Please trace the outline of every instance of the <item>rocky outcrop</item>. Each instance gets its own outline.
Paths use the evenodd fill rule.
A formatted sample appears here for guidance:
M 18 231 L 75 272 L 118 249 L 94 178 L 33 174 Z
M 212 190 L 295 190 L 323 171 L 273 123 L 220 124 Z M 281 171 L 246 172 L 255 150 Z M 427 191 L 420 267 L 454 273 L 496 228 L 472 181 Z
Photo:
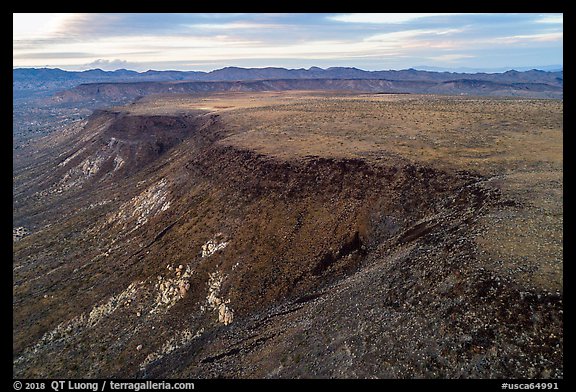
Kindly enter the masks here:
M 19 356 L 15 359 L 14 363 L 19 365 L 24 364 L 36 355 L 54 348 L 52 347 L 64 344 L 72 340 L 76 335 L 84 330 L 95 327 L 105 319 L 124 306 L 129 306 L 138 291 L 145 282 L 133 282 L 123 291 L 111 297 L 103 303 L 95 306 L 89 311 L 60 324 L 57 327 L 43 335 L 39 341 L 33 346 L 27 349 Z
M 234 314 L 233 310 L 229 307 L 230 299 L 225 300 L 219 296 L 222 294 L 220 293 L 222 284 L 225 277 L 218 271 L 209 274 L 207 302 L 208 308 L 217 312 L 218 316 L 218 322 L 228 325 L 233 321 Z
M 171 201 L 168 198 L 168 188 L 166 179 L 164 178 L 124 204 L 114 213 L 109 215 L 107 219 L 107 224 L 124 224 L 125 229 L 129 221 L 132 226 L 130 230 L 134 230 L 147 223 L 150 218 L 170 208 Z
M 13 228 L 13 241 L 15 242 L 20 240 L 26 236 L 30 234 L 30 232 L 27 228 L 23 227 L 15 227 L 17 228 Z
M 176 332 L 173 337 L 172 337 L 165 342 L 159 350 L 149 354 L 140 365 L 140 369 L 144 370 L 152 363 L 159 360 L 177 350 L 191 343 L 195 339 L 199 338 L 205 330 L 202 329 L 193 334 L 189 329 L 184 329 L 186 330 Z
M 156 311 L 159 309 L 164 309 L 164 310 L 173 306 L 179 301 L 185 297 L 190 287 L 189 279 L 193 275 L 193 271 L 189 265 L 186 266 L 180 265 L 176 268 L 169 265 L 167 266 L 168 272 L 167 276 L 158 275 L 155 287 L 157 291 L 156 306 L 152 311 Z
M 217 233 L 214 238 L 208 241 L 202 246 L 202 250 L 201 255 L 203 257 L 208 257 L 212 255 L 218 251 L 224 249 L 228 245 L 228 241 L 224 241 L 225 236 L 221 233 Z

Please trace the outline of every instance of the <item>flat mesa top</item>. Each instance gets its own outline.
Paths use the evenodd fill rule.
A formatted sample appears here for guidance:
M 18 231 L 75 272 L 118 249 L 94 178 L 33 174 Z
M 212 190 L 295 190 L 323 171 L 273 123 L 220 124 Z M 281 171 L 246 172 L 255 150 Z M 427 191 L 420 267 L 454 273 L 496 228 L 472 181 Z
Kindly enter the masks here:
M 481 230 L 476 240 L 481 249 L 501 257 L 484 259 L 485 266 L 505 267 L 515 272 L 517 260 L 524 260 L 522 268 L 538 268 L 537 280 L 531 283 L 553 290 L 562 288 L 563 152 L 563 101 L 553 100 L 395 94 L 378 94 L 290 91 L 289 92 L 225 93 L 194 95 L 149 96 L 123 109 L 134 115 L 200 113 L 217 114 L 227 136 L 217 143 L 250 150 L 282 160 L 306 160 L 312 157 L 359 158 L 377 165 L 397 165 L 413 164 L 451 171 L 465 170 L 485 176 L 491 187 L 499 189 L 505 196 L 522 203 L 523 207 L 516 211 L 508 209 L 481 218 Z
M 282 159 L 290 159 L 314 156 L 345 158 L 359 158 L 382 163 L 415 162 L 442 168 L 453 168 L 494 174 L 517 169 L 547 168 L 557 170 L 562 167 L 563 101 L 553 100 L 436 96 L 400 94 L 378 94 L 290 91 L 289 92 L 221 93 L 198 95 L 176 95 L 148 96 L 133 104 L 122 108 L 135 115 L 176 115 L 200 111 L 218 114 L 231 135 L 221 142 L 253 150 Z

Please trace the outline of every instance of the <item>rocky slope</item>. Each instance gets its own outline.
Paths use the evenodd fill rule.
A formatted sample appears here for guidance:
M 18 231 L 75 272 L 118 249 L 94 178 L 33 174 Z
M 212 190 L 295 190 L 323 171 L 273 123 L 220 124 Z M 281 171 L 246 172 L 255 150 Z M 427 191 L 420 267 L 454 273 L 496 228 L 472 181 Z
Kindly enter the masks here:
M 509 272 L 507 265 L 488 263 L 489 251 L 478 239 L 503 214 L 519 214 L 532 208 L 483 171 L 431 164 L 382 149 L 383 159 L 342 156 L 324 148 L 324 154 L 281 156 L 238 143 L 253 134 L 239 119 L 252 109 L 222 110 L 198 109 L 197 97 L 181 101 L 176 111 L 172 100 L 165 107 L 152 99 L 135 105 L 95 112 L 90 118 L 17 152 L 14 167 L 14 224 L 20 234 L 14 245 L 13 278 L 13 376 L 20 378 L 136 377 L 151 378 L 253 377 L 454 378 L 563 378 L 562 286 L 557 274 L 540 286 Z M 501 263 L 515 256 L 511 253 L 500 257 Z

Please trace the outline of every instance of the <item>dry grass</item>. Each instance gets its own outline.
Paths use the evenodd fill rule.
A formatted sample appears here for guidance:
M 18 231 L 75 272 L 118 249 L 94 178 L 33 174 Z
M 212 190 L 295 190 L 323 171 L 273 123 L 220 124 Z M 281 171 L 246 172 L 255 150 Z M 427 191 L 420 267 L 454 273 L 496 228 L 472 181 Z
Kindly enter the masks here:
M 293 91 L 285 92 L 150 96 L 121 109 L 141 118 L 122 116 L 109 122 L 110 113 L 94 116 L 86 129 L 77 128 L 33 142 L 15 167 L 15 224 L 31 228 L 31 234 L 13 245 L 13 352 L 17 358 L 46 334 L 107 302 L 136 280 L 149 285 L 134 298 L 133 305 L 120 307 L 93 328 L 84 326 L 70 340 L 51 343 L 16 367 L 13 374 L 26 377 L 137 376 L 146 357 L 167 354 L 160 362 L 146 366 L 147 376 L 271 376 L 269 364 L 284 362 L 287 369 L 279 376 L 390 376 L 511 377 L 562 376 L 561 297 L 546 291 L 563 291 L 562 101 Z M 67 169 L 57 165 L 81 147 L 96 156 L 107 140 L 119 134 L 138 149 L 120 150 L 134 170 L 100 182 L 87 181 L 88 187 L 34 199 L 33 193 L 58 182 Z M 190 265 L 193 270 L 188 294 L 164 312 L 146 313 L 145 304 L 154 302 L 156 276 L 166 274 L 166 265 Z M 204 312 L 210 273 L 225 273 L 221 298 L 230 299 L 235 318 L 231 329 L 221 328 L 216 312 Z M 141 215 L 133 214 L 134 201 L 165 177 L 168 207 L 131 232 Z M 164 155 L 147 154 L 141 161 L 128 154 L 157 141 L 181 139 Z M 221 231 L 230 243 L 211 257 L 201 257 L 202 246 Z M 480 352 L 490 368 L 461 370 Z M 362 361 L 352 365 L 337 353 L 350 346 Z M 315 361 L 324 355 L 331 368 L 324 374 Z M 458 343 L 466 335 L 479 346 Z M 312 156 L 361 160 L 308 159 Z M 432 358 L 416 373 L 423 357 Z M 438 351 L 436 363 L 428 348 Z
M 220 114 L 234 133 L 225 142 L 287 159 L 314 154 L 324 156 L 347 157 L 359 157 L 378 160 L 398 156 L 414 161 L 450 168 L 467 169 L 491 174 L 505 172 L 511 169 L 545 165 L 562 167 L 563 101 L 546 100 L 448 97 L 433 96 L 303 92 L 292 92 L 224 93 L 201 96 L 182 96 L 147 97 L 128 108 L 134 114 L 172 114 L 195 110 L 204 110 Z
M 503 270 L 511 270 L 518 279 L 526 279 L 528 284 L 555 290 L 562 290 L 562 221 L 563 101 L 552 100 L 488 98 L 291 91 L 256 93 L 222 93 L 209 95 L 148 97 L 129 108 L 134 114 L 171 113 L 200 110 L 219 114 L 231 136 L 220 142 L 255 151 L 284 160 L 302 159 L 311 156 L 347 158 L 361 158 L 378 164 L 395 165 L 411 162 L 446 170 L 467 170 L 489 177 L 491 185 L 501 190 L 505 197 L 522 203 L 522 209 L 507 209 L 481 219 L 482 231 L 476 242 L 484 252 L 485 264 Z

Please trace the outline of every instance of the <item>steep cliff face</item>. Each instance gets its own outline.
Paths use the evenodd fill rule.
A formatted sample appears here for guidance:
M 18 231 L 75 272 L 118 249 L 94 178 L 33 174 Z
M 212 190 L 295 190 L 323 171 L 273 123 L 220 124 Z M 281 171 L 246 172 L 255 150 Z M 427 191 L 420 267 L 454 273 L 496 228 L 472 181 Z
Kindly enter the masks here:
M 136 114 L 122 109 L 98 112 L 68 135 L 52 136 L 51 154 L 20 157 L 22 164 L 15 165 L 15 225 L 31 232 L 14 244 L 14 377 L 562 377 L 562 293 L 526 288 L 496 270 L 485 268 L 476 239 L 480 232 L 479 220 L 495 211 L 522 208 L 481 175 L 463 170 L 444 170 L 398 159 L 397 163 L 325 156 L 283 159 L 227 143 L 236 132 L 214 112 L 191 111 L 184 115 Z

